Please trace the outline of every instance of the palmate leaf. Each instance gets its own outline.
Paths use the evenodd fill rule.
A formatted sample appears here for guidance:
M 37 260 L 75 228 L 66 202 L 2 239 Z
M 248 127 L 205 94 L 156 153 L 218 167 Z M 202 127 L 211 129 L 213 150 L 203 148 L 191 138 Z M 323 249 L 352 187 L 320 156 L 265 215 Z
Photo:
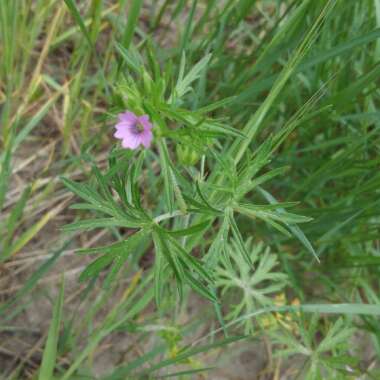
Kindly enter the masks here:
M 153 233 L 153 240 L 155 244 L 155 248 L 160 254 L 160 256 L 164 257 L 172 270 L 174 274 L 176 279 L 179 283 L 180 288 L 182 293 L 182 288 L 181 284 L 183 283 L 185 275 L 184 272 L 184 268 L 182 267 L 176 254 L 173 254 L 169 247 L 167 243 L 165 234 L 160 230 L 156 228 Z
M 92 263 L 87 266 L 85 270 L 81 273 L 80 277 L 80 281 L 84 281 L 88 279 L 93 277 L 97 277 L 102 270 L 106 267 L 115 259 L 116 255 L 103 255 L 92 262 Z
M 161 250 L 158 245 L 158 242 L 154 242 L 155 244 L 155 251 L 154 274 L 154 290 L 155 300 L 157 307 L 160 307 L 164 291 L 165 280 L 164 280 L 166 276 L 169 272 L 167 263 L 165 262 L 163 254 Z
M 93 168 L 98 182 L 108 203 L 112 205 L 113 209 L 113 215 L 115 216 L 142 222 L 145 220 L 148 224 L 151 219 L 142 206 L 140 192 L 138 184 L 139 179 L 141 176 L 143 164 L 145 157 L 144 151 L 142 151 L 136 160 L 128 167 L 125 165 L 120 167 L 121 173 L 125 172 L 127 174 L 119 175 L 113 171 L 113 166 L 111 166 L 108 172 L 103 176 L 97 168 Z M 115 189 L 119 195 L 119 198 L 122 203 L 121 204 L 117 203 L 108 184 L 109 181 L 112 185 L 112 177 L 118 184 L 118 189 Z M 115 162 L 115 166 L 119 167 Z
M 117 242 L 108 246 L 82 249 L 78 250 L 77 253 L 82 254 L 91 254 L 100 253 L 104 254 L 87 266 L 87 268 L 80 274 L 80 281 L 88 280 L 90 278 L 97 277 L 99 273 L 112 263 L 112 267 L 106 279 L 105 284 L 106 287 L 110 285 L 116 277 L 117 274 L 129 257 L 143 242 L 147 238 L 149 233 L 143 229 L 137 232 L 136 232 L 123 241 Z
M 104 211 L 108 213 L 112 212 L 112 208 L 105 204 L 104 203 L 102 197 L 92 188 L 88 185 L 75 182 L 65 177 L 61 177 L 60 179 L 67 188 L 72 192 L 87 202 L 95 207 L 98 206 L 103 207 Z
M 222 212 L 223 211 L 219 210 L 210 204 L 206 197 L 203 193 L 200 187 L 200 185 L 198 181 L 197 180 L 195 184 L 196 188 L 196 191 L 200 198 L 203 204 L 203 207 L 205 207 L 212 212 L 216 214 L 221 214 Z
M 240 131 L 232 127 L 225 123 L 215 122 L 209 121 L 211 122 L 206 121 L 200 124 L 196 131 L 196 133 L 202 134 L 203 132 L 205 135 L 208 133 L 210 137 L 234 137 L 240 139 L 246 138 L 246 136 Z
M 253 312 L 260 306 L 274 306 L 274 301 L 273 297 L 277 294 L 284 288 L 287 283 L 287 276 L 276 269 L 278 263 L 276 255 L 270 253 L 269 248 L 264 250 L 264 247 L 262 243 L 255 245 L 249 240 L 242 243 L 245 245 L 244 249 L 249 256 L 249 263 L 244 255 L 240 253 L 242 242 L 236 239 L 231 239 L 231 242 L 227 245 L 226 250 L 227 259 L 222 256 L 215 270 L 215 281 L 216 287 L 220 290 L 222 298 L 225 302 L 231 302 L 232 298 L 227 298 L 233 295 L 233 301 L 225 318 L 228 320 L 239 320 L 242 315 L 248 314 Z M 247 319 L 242 321 L 246 332 L 252 330 L 253 326 L 253 322 Z
M 195 193 L 198 197 L 185 194 L 183 195 L 189 206 L 192 206 L 187 210 L 195 213 L 206 214 L 217 216 L 223 215 L 223 212 L 210 204 L 202 190 L 200 185 L 200 181 L 196 179 L 195 184 Z M 203 181 L 201 185 L 206 185 Z
M 200 78 L 201 73 L 207 66 L 211 58 L 211 54 L 209 54 L 204 57 L 196 64 L 192 68 L 187 75 L 184 75 L 186 60 L 185 55 L 183 55 L 181 60 L 179 76 L 174 91 L 169 100 L 169 104 L 173 102 L 177 99 L 180 99 L 190 91 L 192 90 L 191 84 L 195 81 Z
M 247 180 L 241 184 L 238 188 L 236 192 L 236 198 L 239 199 L 249 192 L 256 188 L 258 186 L 272 179 L 277 176 L 282 175 L 290 168 L 288 167 L 280 167 L 282 168 L 277 168 L 270 171 L 252 180 Z
M 219 215 L 222 213 L 220 211 L 213 208 L 214 207 L 211 208 L 200 202 L 191 197 L 184 194 L 184 199 L 186 200 L 190 207 L 188 209 L 189 212 L 215 216 Z
M 251 156 L 247 155 L 247 159 L 241 163 L 238 172 L 238 182 L 241 187 L 245 182 L 253 180 L 260 169 L 262 169 L 265 165 L 269 163 L 272 155 L 271 152 L 274 145 L 273 137 L 270 136 L 255 150 Z
M 219 228 L 218 232 L 209 248 L 207 253 L 204 259 L 205 263 L 208 268 L 213 268 L 218 262 L 222 256 L 227 256 L 227 252 L 228 236 L 230 229 L 230 225 L 228 215 L 225 214 L 221 225 Z
M 124 211 L 115 200 L 109 186 L 110 177 L 103 176 L 97 168 L 92 168 L 99 187 L 99 192 L 92 187 L 76 183 L 65 179 L 65 183 L 70 189 L 90 203 L 78 204 L 76 208 L 100 210 L 99 203 L 105 204 L 108 212 L 117 217 L 87 219 L 72 223 L 64 227 L 64 231 L 73 231 L 85 229 L 120 227 L 135 228 L 143 228 L 123 242 L 118 242 L 106 247 L 93 248 L 80 250 L 79 254 L 92 254 L 100 252 L 104 254 L 92 262 L 82 273 L 80 277 L 81 281 L 91 278 L 96 278 L 105 269 L 109 267 L 109 271 L 105 281 L 105 287 L 109 286 L 114 280 L 136 244 L 142 241 L 139 237 L 146 237 L 149 233 L 153 239 L 156 253 L 156 258 L 154 271 L 155 275 L 155 291 L 157 304 L 159 304 L 163 293 L 163 286 L 169 282 L 170 276 L 162 274 L 171 270 L 175 278 L 180 297 L 182 298 L 183 285 L 187 284 L 204 297 L 216 302 L 215 294 L 208 289 L 208 284 L 212 284 L 212 277 L 201 265 L 197 260 L 190 255 L 176 242 L 175 237 L 187 236 L 198 233 L 206 229 L 209 225 L 208 221 L 180 230 L 166 230 L 155 224 L 142 208 L 139 189 L 137 187 L 137 180 L 141 172 L 144 154 L 141 154 L 138 160 L 133 163 L 128 170 L 126 192 L 125 196 L 127 200 Z M 167 179 L 172 185 L 172 190 L 179 203 L 182 196 L 180 192 L 178 184 L 175 180 L 169 159 L 166 146 L 162 146 L 163 157 L 167 157 L 164 165 L 170 173 Z
M 196 273 L 201 279 L 212 282 L 213 278 L 209 271 L 204 268 L 198 260 L 190 254 L 186 252 L 186 250 L 173 238 L 169 237 L 168 239 L 171 245 L 178 254 L 181 261 L 188 271 L 192 272 L 192 271 Z
M 256 209 L 255 205 L 247 204 L 242 204 L 242 203 L 237 206 L 238 211 L 247 215 L 265 220 L 270 219 L 280 222 L 284 224 L 295 224 L 308 222 L 312 220 L 312 218 L 299 215 L 280 210 L 265 210 L 262 206 Z
M 174 230 L 169 231 L 171 230 L 165 231 L 170 235 L 176 237 L 180 237 L 192 235 L 204 230 L 209 227 L 209 221 L 205 221 L 198 224 L 193 225 L 184 229 Z
M 346 366 L 349 363 L 353 364 L 356 361 L 349 357 L 349 349 L 350 339 L 353 335 L 355 330 L 340 318 L 334 323 L 330 325 L 321 342 L 317 342 L 316 338 L 322 327 L 318 324 L 319 316 L 315 315 L 310 320 L 303 318 L 299 326 L 300 339 L 297 339 L 288 332 L 284 330 L 271 334 L 273 341 L 280 345 L 275 354 L 279 356 L 301 355 L 307 358 L 306 365 L 299 374 L 306 379 L 322 378 L 320 377 L 337 378 L 343 373 L 348 370 Z
M 172 181 L 175 196 L 179 208 L 183 214 L 186 214 L 187 210 L 188 207 L 186 203 L 180 187 L 177 180 L 176 176 L 176 172 L 174 168 L 170 168 L 170 173 Z
M 98 218 L 104 220 L 104 224 L 105 228 L 109 224 L 112 224 L 112 219 L 116 225 L 128 227 L 135 228 L 142 226 L 150 222 L 150 218 L 142 209 L 138 210 L 134 207 L 130 205 L 123 207 L 123 205 L 119 205 L 117 210 L 115 207 L 111 207 L 100 205 L 102 204 L 97 205 L 86 203 L 75 203 L 70 206 L 70 208 L 80 210 L 90 210 L 95 211 L 109 215 L 111 217 L 102 218 Z M 76 227 L 74 227 L 69 224 L 63 227 L 63 230 L 69 230 Z M 107 204 L 105 201 L 103 204 Z M 110 222 L 108 224 L 107 220 Z
M 216 101 L 215 102 L 202 107 L 196 111 L 202 114 L 205 113 L 208 113 L 220 108 L 224 107 L 233 103 L 236 98 L 236 96 L 231 96 L 227 98 L 226 98 Z
M 164 140 L 159 143 L 160 162 L 161 161 L 163 177 L 164 177 L 165 196 L 165 200 L 166 206 L 171 213 L 174 209 L 174 188 L 172 180 L 172 176 L 171 171 L 169 155 L 165 141 Z
M 100 193 L 102 197 L 105 201 L 108 206 L 112 209 L 114 215 L 118 215 L 119 213 L 119 207 L 113 197 L 109 187 L 105 179 L 98 168 L 94 165 L 93 164 L 92 170 L 99 186 Z
M 214 120 L 204 115 L 198 111 L 192 111 L 165 104 L 159 104 L 159 108 L 162 114 L 166 116 L 170 120 L 176 121 L 184 125 L 184 128 L 177 129 L 170 132 L 170 136 L 174 138 L 183 135 L 196 138 L 197 137 L 224 137 L 245 138 L 246 136 L 239 130 L 231 126 L 226 122 L 222 120 Z
M 156 226 L 153 233 L 153 240 L 155 244 L 157 265 L 159 265 L 161 270 L 164 268 L 164 263 L 162 259 L 164 258 L 174 274 L 177 281 L 177 284 L 180 297 L 182 297 L 183 292 L 182 288 L 185 283 L 190 286 L 194 290 L 206 298 L 214 302 L 216 301 L 214 293 L 209 290 L 206 284 L 212 283 L 212 276 L 202 266 L 196 259 L 186 252 L 186 250 L 168 233 Z M 162 292 L 162 284 L 156 281 L 156 299 L 160 300 Z M 160 279 L 162 278 L 161 274 L 156 272 Z
M 143 69 L 142 59 L 134 49 L 126 49 L 125 47 L 118 43 L 116 43 L 115 46 L 123 61 L 130 70 L 140 75 L 142 75 Z
M 235 221 L 232 210 L 227 210 L 227 214 L 229 219 L 229 221 L 231 228 L 232 233 L 240 252 L 245 260 L 246 260 L 248 265 L 252 265 L 251 259 L 246 247 L 239 229 Z
M 306 236 L 300 228 L 296 225 L 290 225 L 289 223 L 288 227 L 293 234 L 304 246 L 316 259 L 319 263 L 319 258 L 312 245 Z M 266 198 L 269 203 L 273 205 L 273 204 L 277 203 L 277 201 L 271 194 L 260 187 L 258 187 L 258 191 Z M 281 212 L 284 208 L 278 208 Z
M 87 202 L 71 205 L 72 208 L 97 211 L 112 217 L 109 218 L 103 218 L 84 220 L 67 225 L 63 228 L 66 232 L 77 229 L 88 229 L 117 226 L 135 228 L 140 227 L 149 222 L 150 218 L 139 205 L 139 197 L 135 197 L 130 201 L 135 204 L 128 203 L 127 194 L 121 193 L 120 199 L 124 202 L 122 204 L 118 203 L 113 195 L 109 184 L 110 178 L 102 175 L 98 168 L 93 165 L 93 173 L 100 188 L 81 183 L 75 182 L 63 177 L 61 179 L 65 186 L 71 191 Z M 136 187 L 137 185 L 132 176 L 128 183 L 136 193 Z M 135 169 L 134 165 L 131 170 L 133 175 Z
M 187 203 L 188 198 L 183 192 L 182 187 L 185 191 L 192 187 L 188 181 L 179 171 L 170 160 L 167 148 L 165 141 L 160 144 L 160 156 L 163 160 L 162 165 L 162 170 L 164 179 L 165 189 L 165 200 L 166 205 L 170 212 L 172 212 L 175 206 L 174 201 L 175 201 L 182 214 L 184 215 L 188 212 L 188 207 Z
M 131 222 L 127 220 L 123 219 L 109 218 L 95 218 L 93 219 L 81 220 L 77 222 L 70 223 L 61 228 L 62 230 L 67 232 L 71 231 L 84 230 L 90 230 L 100 228 L 121 227 L 132 228 L 136 228 L 140 227 L 140 223 L 135 222 Z

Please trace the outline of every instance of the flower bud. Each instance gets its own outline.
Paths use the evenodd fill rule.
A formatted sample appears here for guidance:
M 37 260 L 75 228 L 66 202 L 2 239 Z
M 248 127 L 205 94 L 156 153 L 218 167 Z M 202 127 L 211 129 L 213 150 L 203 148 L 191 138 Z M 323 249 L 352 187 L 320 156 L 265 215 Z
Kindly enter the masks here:
M 195 150 L 189 146 L 187 145 L 178 144 L 176 148 L 176 151 L 177 157 L 180 163 L 186 166 L 190 166 L 194 165 L 198 162 L 200 158 L 200 154 Z

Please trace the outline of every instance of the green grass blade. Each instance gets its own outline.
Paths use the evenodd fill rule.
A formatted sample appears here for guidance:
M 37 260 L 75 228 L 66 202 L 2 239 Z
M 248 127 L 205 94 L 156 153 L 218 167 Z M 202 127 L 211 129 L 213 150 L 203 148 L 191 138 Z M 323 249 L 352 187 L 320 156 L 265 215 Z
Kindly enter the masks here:
M 89 45 L 94 50 L 94 46 L 89 32 L 85 24 L 85 20 L 82 17 L 76 4 L 73 0 L 64 0 L 66 5 L 71 13 L 75 21 L 78 25 L 81 31 L 85 37 Z
M 243 129 L 243 133 L 248 137 L 242 141 L 235 140 L 228 152 L 230 156 L 234 157 L 235 163 L 238 163 L 241 159 L 254 137 L 262 127 L 262 124 L 268 112 L 291 76 L 295 71 L 297 67 L 310 49 L 318 35 L 318 33 L 322 23 L 331 11 L 336 2 L 337 1 L 328 1 L 326 5 L 319 16 L 316 20 L 311 29 L 283 70 L 273 86 L 269 94 L 256 112 L 250 119 Z M 304 14 L 303 13 L 299 13 L 300 17 Z
M 33 273 L 25 282 L 21 289 L 6 303 L 0 306 L 0 317 L 4 317 L 5 322 L 14 316 L 9 312 L 10 308 L 14 309 L 18 301 L 22 299 L 26 295 L 32 292 L 32 291 L 40 280 L 44 278 L 49 271 L 54 265 L 64 251 L 72 242 L 71 238 L 63 243 L 61 247 L 53 252 L 51 257 L 48 259 L 39 267 Z M 6 316 L 3 315 L 7 312 Z
M 62 318 L 63 311 L 64 295 L 64 281 L 62 278 L 62 283 L 60 289 L 59 295 L 54 306 L 53 315 L 49 330 L 47 339 L 45 347 L 43 354 L 41 366 L 38 378 L 38 380 L 51 380 L 53 376 L 54 369 L 56 365 L 57 352 L 57 348 L 59 335 L 60 326 Z
M 128 14 L 127 23 L 123 34 L 121 43 L 124 48 L 128 49 L 131 43 L 137 26 L 138 20 L 143 2 L 143 0 L 132 0 L 130 5 L 130 9 Z

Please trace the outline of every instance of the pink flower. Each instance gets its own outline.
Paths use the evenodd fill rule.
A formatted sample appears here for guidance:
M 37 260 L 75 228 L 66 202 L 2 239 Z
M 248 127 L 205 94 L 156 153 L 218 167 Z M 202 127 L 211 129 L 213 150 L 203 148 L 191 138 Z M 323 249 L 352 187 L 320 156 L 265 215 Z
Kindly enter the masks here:
M 153 137 L 152 131 L 151 130 L 153 126 L 149 120 L 148 115 L 138 116 L 131 112 L 127 111 L 127 112 L 118 114 L 118 122 L 115 126 L 116 130 L 114 137 L 115 137 L 123 141 L 121 144 L 123 148 L 136 149 L 141 143 L 145 148 L 149 148 Z

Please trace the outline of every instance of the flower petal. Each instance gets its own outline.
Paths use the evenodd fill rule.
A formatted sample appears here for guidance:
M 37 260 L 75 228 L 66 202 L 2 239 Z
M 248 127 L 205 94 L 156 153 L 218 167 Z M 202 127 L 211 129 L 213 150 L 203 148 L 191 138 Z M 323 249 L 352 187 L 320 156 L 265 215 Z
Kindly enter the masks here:
M 123 129 L 129 128 L 130 124 L 131 126 L 132 124 L 128 122 L 120 122 L 116 124 L 115 127 L 117 130 L 121 129 L 125 130 Z
M 121 139 L 125 136 L 129 134 L 129 130 L 128 125 L 122 124 L 117 124 L 116 127 L 116 132 L 114 133 L 114 137 Z
M 121 144 L 123 148 L 128 148 L 133 150 L 137 148 L 140 144 L 140 138 L 137 136 L 133 136 L 130 138 L 126 138 L 122 140 L 122 144 Z
M 122 122 L 132 123 L 136 123 L 136 122 L 138 118 L 134 113 L 127 111 L 124 113 L 120 113 L 118 116 L 119 121 Z
M 144 129 L 146 129 L 151 130 L 153 126 L 150 121 L 148 115 L 143 115 L 138 117 L 138 121 L 143 125 Z
M 152 132 L 149 130 L 145 130 L 144 132 L 140 134 L 140 139 L 141 143 L 145 148 L 149 148 L 150 147 L 153 136 Z

